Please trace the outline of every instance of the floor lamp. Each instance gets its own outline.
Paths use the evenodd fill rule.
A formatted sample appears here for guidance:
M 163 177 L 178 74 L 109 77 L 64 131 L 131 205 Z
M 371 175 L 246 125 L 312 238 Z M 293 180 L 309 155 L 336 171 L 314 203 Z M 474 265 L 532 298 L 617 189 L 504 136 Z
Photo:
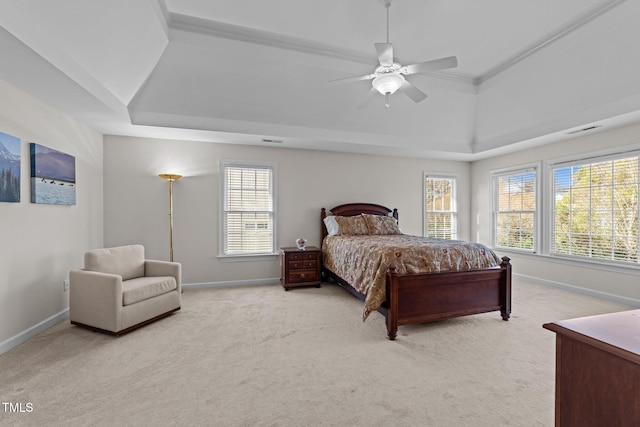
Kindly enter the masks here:
M 170 261 L 173 262 L 173 205 L 172 188 L 173 182 L 181 178 L 181 175 L 173 174 L 160 174 L 159 177 L 167 181 L 169 185 L 169 230 L 170 252 Z

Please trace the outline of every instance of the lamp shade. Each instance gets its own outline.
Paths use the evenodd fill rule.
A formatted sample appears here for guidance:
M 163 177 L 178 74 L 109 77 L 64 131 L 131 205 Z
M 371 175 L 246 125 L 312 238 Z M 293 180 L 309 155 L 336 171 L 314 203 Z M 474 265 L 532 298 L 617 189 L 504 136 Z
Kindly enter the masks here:
M 372 85 L 379 93 L 384 95 L 388 94 L 392 94 L 396 92 L 402 85 L 405 81 L 404 77 L 400 74 L 394 73 L 383 75 L 377 77 L 373 79 Z
M 174 174 L 159 174 L 158 176 L 161 178 L 170 182 L 174 182 L 175 181 L 182 178 L 182 175 Z

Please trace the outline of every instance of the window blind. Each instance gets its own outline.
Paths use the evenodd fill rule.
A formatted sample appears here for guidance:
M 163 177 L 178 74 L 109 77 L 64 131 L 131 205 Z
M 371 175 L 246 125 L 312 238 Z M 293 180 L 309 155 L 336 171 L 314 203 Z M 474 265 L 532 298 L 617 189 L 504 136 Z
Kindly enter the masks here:
M 536 221 L 536 170 L 527 169 L 494 176 L 494 199 L 493 222 L 493 234 L 494 246 L 521 249 L 529 251 L 535 251 Z
M 273 186 L 273 168 L 264 166 L 224 165 L 224 201 L 223 242 L 225 255 L 267 254 L 274 252 L 274 209 Z
M 457 239 L 457 210 L 455 194 L 455 177 L 437 177 L 425 175 L 425 236 L 428 237 L 446 239 Z
M 638 184 L 639 157 L 635 155 L 601 159 L 590 159 L 570 164 L 552 165 L 550 169 L 553 183 L 553 211 L 551 245 L 551 252 L 555 254 L 589 258 L 599 260 L 633 263 L 639 263 L 638 204 Z

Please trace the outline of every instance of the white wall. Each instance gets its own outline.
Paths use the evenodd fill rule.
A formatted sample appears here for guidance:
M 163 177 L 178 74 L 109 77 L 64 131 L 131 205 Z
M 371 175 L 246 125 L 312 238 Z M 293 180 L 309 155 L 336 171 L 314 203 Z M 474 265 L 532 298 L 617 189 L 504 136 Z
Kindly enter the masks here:
M 458 174 L 460 182 L 459 201 L 461 238 L 469 238 L 469 223 L 470 195 L 468 186 L 470 165 L 466 163 L 301 150 L 276 147 L 257 147 L 215 143 L 160 140 L 127 137 L 105 136 L 104 146 L 105 246 L 121 245 L 137 242 L 145 245 L 148 258 L 167 259 L 169 255 L 168 224 L 168 184 L 156 176 L 160 173 L 178 173 L 186 176 L 174 184 L 174 260 L 183 263 L 183 281 L 187 284 L 200 283 L 237 282 L 280 277 L 279 260 L 248 262 L 221 262 L 217 260 L 219 207 L 218 194 L 218 167 L 220 158 L 275 162 L 278 169 L 277 205 L 278 217 L 278 246 L 293 246 L 296 237 L 306 237 L 311 245 L 320 245 L 320 209 L 350 202 L 371 202 L 399 209 L 401 227 L 405 233 L 422 235 L 422 187 L 423 171 Z
M 67 278 L 69 269 L 83 266 L 83 252 L 90 248 L 101 247 L 103 242 L 102 138 L 100 134 L 80 124 L 74 120 L 0 80 L 0 131 L 21 138 L 21 201 L 17 203 L 0 203 L 0 353 L 24 338 L 27 331 L 55 316 L 63 316 L 68 306 L 68 292 L 63 292 L 63 280 Z M 76 156 L 76 206 L 69 206 L 34 204 L 30 202 L 30 174 L 29 145 L 31 141 Z
M 627 149 L 640 147 L 640 125 L 633 125 L 575 137 L 569 140 L 475 162 L 471 166 L 472 197 L 471 208 L 473 223 L 471 228 L 473 236 L 484 242 L 491 242 L 491 171 L 539 162 L 607 151 L 621 151 Z M 640 270 L 629 268 L 613 268 L 585 262 L 572 262 L 542 255 L 525 255 L 513 253 L 504 253 L 512 258 L 513 269 L 514 273 L 537 278 L 549 284 L 563 286 L 576 287 L 586 292 L 606 297 L 612 295 L 622 297 L 620 300 L 640 306 Z

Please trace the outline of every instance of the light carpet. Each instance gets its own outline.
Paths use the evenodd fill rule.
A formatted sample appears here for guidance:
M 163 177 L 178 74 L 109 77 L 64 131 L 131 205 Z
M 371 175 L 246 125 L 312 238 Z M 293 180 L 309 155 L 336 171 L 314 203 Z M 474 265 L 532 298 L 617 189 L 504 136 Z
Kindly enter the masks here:
M 545 322 L 629 309 L 619 304 L 515 279 L 513 285 L 513 314 L 510 322 L 503 322 L 497 312 L 420 325 L 400 326 L 397 341 L 387 341 L 384 317 L 374 312 L 366 322 L 361 321 L 362 303 L 333 284 L 284 292 L 279 285 L 185 290 L 182 311 L 119 338 L 97 333 L 63 322 L 0 356 L 0 402 L 20 403 L 25 412 L 7 412 L 7 405 L 0 405 L 0 425 L 23 426 L 357 426 L 552 426 L 554 417 L 555 335 L 541 327 Z

